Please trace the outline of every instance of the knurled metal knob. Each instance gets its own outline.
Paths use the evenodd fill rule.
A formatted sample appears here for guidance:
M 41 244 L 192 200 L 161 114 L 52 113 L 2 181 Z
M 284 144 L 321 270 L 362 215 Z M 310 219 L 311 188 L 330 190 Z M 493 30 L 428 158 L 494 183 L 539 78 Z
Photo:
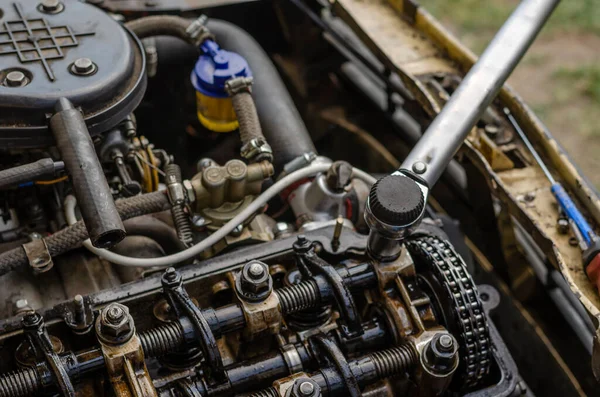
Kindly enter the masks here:
M 417 183 L 413 179 L 400 175 L 388 175 L 376 182 L 371 189 L 369 197 L 369 206 L 372 213 L 379 221 L 390 225 L 397 226 L 408 225 L 418 220 L 423 210 L 425 203 L 423 192 Z

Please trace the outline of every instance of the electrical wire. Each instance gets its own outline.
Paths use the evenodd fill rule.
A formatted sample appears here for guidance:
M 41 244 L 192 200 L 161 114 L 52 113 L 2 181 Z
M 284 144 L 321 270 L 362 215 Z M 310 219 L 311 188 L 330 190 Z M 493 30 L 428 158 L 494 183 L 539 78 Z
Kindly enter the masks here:
M 38 185 L 51 185 L 62 182 L 68 180 L 68 176 L 67 175 L 51 180 L 43 180 L 35 181 L 35 184 Z
M 289 174 L 274 184 L 254 200 L 242 211 L 219 229 L 205 239 L 189 248 L 172 255 L 156 258 L 138 258 L 123 256 L 107 250 L 93 247 L 89 239 L 82 244 L 93 253 L 113 263 L 124 266 L 145 267 L 170 266 L 186 261 L 197 256 L 220 241 L 251 216 L 287 187 L 300 180 L 328 170 L 331 164 L 319 164 L 313 164 Z M 76 200 L 74 196 L 67 196 L 64 205 L 65 215 L 69 224 L 74 224 L 77 220 L 75 213 Z M 352 175 L 370 185 L 374 184 L 376 179 L 364 171 L 354 168 Z

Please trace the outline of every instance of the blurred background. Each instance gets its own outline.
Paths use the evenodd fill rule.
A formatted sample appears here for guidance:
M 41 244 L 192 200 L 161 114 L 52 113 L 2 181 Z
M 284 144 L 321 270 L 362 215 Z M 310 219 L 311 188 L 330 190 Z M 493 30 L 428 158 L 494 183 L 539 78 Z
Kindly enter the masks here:
M 600 76 L 600 0 L 563 0 L 558 7 L 540 35 L 509 80 L 509 84 L 520 94 L 594 184 L 600 189 Z M 519 0 L 419 0 L 420 4 L 435 16 L 465 44 L 479 55 L 497 30 L 518 4 Z

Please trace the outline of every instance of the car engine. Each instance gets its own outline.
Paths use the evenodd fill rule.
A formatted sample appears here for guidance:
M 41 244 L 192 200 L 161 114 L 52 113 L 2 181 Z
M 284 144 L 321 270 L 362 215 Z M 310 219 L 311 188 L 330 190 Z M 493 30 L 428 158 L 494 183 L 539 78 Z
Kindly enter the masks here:
M 432 108 L 407 88 L 408 80 L 369 47 L 342 10 L 324 2 L 285 2 L 70 0 L 0 1 L 0 302 L 0 396 L 296 396 L 505 396 L 534 395 L 520 371 L 526 365 L 516 347 L 542 342 L 519 342 L 518 332 L 506 333 L 509 314 L 496 315 L 500 303 L 518 300 L 505 288 L 511 277 L 487 272 L 507 248 L 481 219 L 501 218 L 498 201 L 491 196 L 471 196 L 466 186 L 484 187 L 473 165 L 452 150 L 444 157 L 414 154 L 426 139 L 421 130 L 434 128 Z M 522 169 L 529 160 L 492 96 L 473 120 L 490 148 L 500 146 L 507 151 L 495 159 Z M 429 73 L 420 82 L 440 108 L 469 81 L 457 74 Z

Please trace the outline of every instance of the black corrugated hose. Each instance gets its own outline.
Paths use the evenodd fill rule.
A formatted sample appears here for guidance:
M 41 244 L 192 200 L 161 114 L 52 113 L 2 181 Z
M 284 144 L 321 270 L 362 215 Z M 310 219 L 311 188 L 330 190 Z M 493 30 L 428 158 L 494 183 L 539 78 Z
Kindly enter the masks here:
M 168 198 L 164 192 L 155 192 L 119 200 L 115 203 L 120 217 L 124 220 L 143 215 L 160 212 L 170 208 L 170 204 Z M 45 238 L 46 245 L 51 256 L 54 257 L 80 246 L 82 242 L 88 238 L 88 234 L 83 220 L 78 222 Z M 22 247 L 19 247 L 0 254 L 0 276 L 19 268 L 28 266 L 28 260 Z

